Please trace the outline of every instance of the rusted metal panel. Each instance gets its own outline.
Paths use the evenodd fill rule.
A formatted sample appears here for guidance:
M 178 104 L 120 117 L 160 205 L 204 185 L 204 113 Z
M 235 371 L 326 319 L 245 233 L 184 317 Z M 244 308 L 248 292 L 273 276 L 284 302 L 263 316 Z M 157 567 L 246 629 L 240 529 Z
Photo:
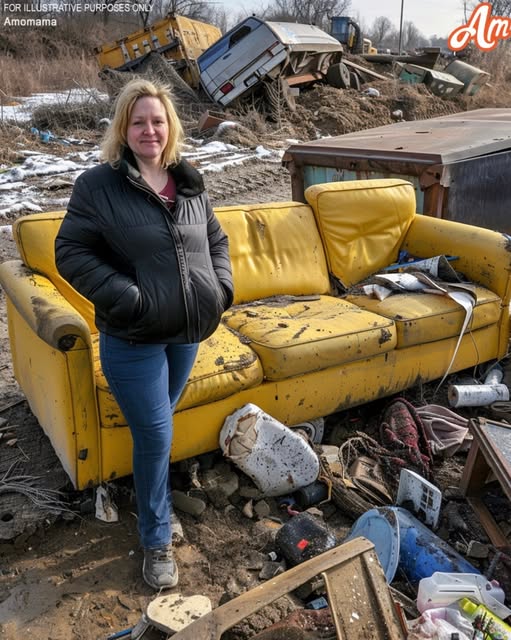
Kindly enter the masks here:
M 485 227 L 511 234 L 511 213 L 510 209 L 511 189 L 511 150 L 458 163 L 448 167 L 449 177 L 446 181 L 448 188 L 449 211 L 443 216 L 449 219 Z
M 415 187 L 418 213 L 450 219 L 511 233 L 511 217 L 508 212 L 508 203 L 511 196 L 511 182 L 509 178 L 511 166 L 511 109 L 476 109 L 475 110 L 427 120 L 397 123 L 335 137 L 290 146 L 283 157 L 283 163 L 291 172 L 293 200 L 303 200 L 303 191 L 312 184 L 341 180 L 399 177 L 410 181 Z
M 511 148 L 511 109 L 481 109 L 468 112 L 424 120 L 397 123 L 289 147 L 284 156 L 284 162 L 300 160 L 310 162 L 340 155 L 386 161 L 394 159 L 407 163 L 445 164 Z

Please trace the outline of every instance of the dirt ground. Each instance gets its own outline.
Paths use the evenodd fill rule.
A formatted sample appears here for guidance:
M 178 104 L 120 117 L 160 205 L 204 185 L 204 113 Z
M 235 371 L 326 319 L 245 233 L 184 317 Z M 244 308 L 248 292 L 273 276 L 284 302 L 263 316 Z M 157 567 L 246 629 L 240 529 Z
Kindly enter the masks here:
M 107 524 L 95 518 L 92 492 L 73 493 L 47 439 L 41 431 L 12 375 L 4 292 L 0 290 L 0 427 L 11 436 L 0 440 L 1 477 L 0 482 L 0 636 L 6 640 L 33 638 L 53 640 L 103 640 L 136 624 L 155 593 L 142 580 L 135 510 L 129 477 L 109 486 L 121 515 L 117 523 Z M 208 507 L 198 518 L 177 509 L 185 534 L 175 548 L 181 579 L 176 591 L 186 596 L 201 594 L 210 598 L 213 608 L 263 582 L 268 576 L 268 553 L 274 549 L 275 530 L 290 517 L 274 500 L 267 500 L 268 513 L 250 518 L 245 509 L 249 494 L 238 491 L 227 505 L 216 504 L 203 495 Z M 402 109 L 409 120 L 462 110 L 463 104 L 440 101 L 421 89 L 399 89 L 394 81 L 388 81 L 383 100 L 320 86 L 306 94 L 295 112 L 268 130 L 254 114 L 245 114 L 245 136 L 253 135 L 253 143 L 262 143 L 256 127 L 262 127 L 269 142 L 284 149 L 289 138 L 341 133 L 392 122 L 392 110 Z M 205 176 L 214 205 L 283 200 L 291 199 L 289 173 L 278 164 L 256 162 Z M 433 477 L 444 493 L 444 512 L 439 534 L 461 548 L 473 539 L 488 543 L 484 532 L 457 489 L 466 454 L 461 454 L 436 464 Z M 37 511 L 25 497 L 4 493 L 5 481 L 24 475 L 38 478 L 38 486 L 61 490 L 71 513 L 56 515 L 45 509 Z M 376 424 L 384 405 L 383 401 L 327 417 L 325 442 L 339 445 L 348 434 Z M 227 638 L 248 639 L 285 616 L 302 604 L 294 597 L 286 597 L 239 625 Z M 354 520 L 332 504 L 320 505 L 326 527 L 342 542 Z M 173 466 L 173 486 L 186 492 L 192 487 L 190 465 L 182 464 Z M 17 251 L 7 229 L 0 229 L 0 261 L 17 258 Z M 408 391 L 405 397 L 418 406 L 432 400 L 432 386 Z M 492 569 L 511 599 L 511 584 L 507 567 L 502 558 Z M 200 457 L 198 477 L 223 459 L 219 453 Z M 470 560 L 484 572 L 496 554 L 490 544 L 487 558 Z M 509 516 L 497 491 L 494 501 L 503 521 Z M 467 408 L 459 412 L 469 418 L 482 413 Z M 401 591 L 411 597 L 415 596 L 405 582 Z

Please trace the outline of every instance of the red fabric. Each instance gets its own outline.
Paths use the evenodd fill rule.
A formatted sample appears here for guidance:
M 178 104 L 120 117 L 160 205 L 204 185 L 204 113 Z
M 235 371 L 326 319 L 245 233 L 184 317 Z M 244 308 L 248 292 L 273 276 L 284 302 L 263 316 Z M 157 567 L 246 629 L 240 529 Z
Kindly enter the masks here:
M 414 407 L 409 402 L 402 398 L 397 398 L 388 405 L 384 412 L 380 428 L 382 444 L 397 454 L 395 461 L 400 466 L 398 459 L 400 458 L 406 462 L 406 467 L 415 470 L 429 480 L 432 462 L 432 455 L 423 424 Z
M 160 195 L 165 199 L 170 202 L 174 202 L 176 197 L 176 189 L 175 182 L 171 174 L 169 172 L 167 183 L 164 188 L 160 191 Z

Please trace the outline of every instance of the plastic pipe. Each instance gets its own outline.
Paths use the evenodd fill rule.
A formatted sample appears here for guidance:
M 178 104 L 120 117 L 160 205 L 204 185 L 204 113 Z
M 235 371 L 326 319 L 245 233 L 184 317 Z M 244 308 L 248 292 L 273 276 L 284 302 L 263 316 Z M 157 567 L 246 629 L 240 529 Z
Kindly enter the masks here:
M 484 380 L 484 385 L 493 385 L 501 383 L 504 377 L 504 373 L 502 368 L 498 363 L 489 370 Z
M 496 401 L 509 401 L 509 390 L 507 386 L 503 384 L 484 384 L 482 385 L 452 385 L 448 387 L 448 400 L 451 407 L 472 406 L 486 406 L 491 404 Z

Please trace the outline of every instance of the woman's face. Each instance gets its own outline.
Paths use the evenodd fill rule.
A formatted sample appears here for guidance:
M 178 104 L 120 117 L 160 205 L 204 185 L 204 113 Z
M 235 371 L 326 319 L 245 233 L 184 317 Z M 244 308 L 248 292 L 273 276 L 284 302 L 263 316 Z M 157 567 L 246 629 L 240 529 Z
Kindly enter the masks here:
M 127 143 L 137 159 L 150 163 L 158 163 L 168 140 L 169 130 L 166 113 L 163 105 L 158 98 L 146 96 L 136 100 L 129 119 L 127 131 Z

